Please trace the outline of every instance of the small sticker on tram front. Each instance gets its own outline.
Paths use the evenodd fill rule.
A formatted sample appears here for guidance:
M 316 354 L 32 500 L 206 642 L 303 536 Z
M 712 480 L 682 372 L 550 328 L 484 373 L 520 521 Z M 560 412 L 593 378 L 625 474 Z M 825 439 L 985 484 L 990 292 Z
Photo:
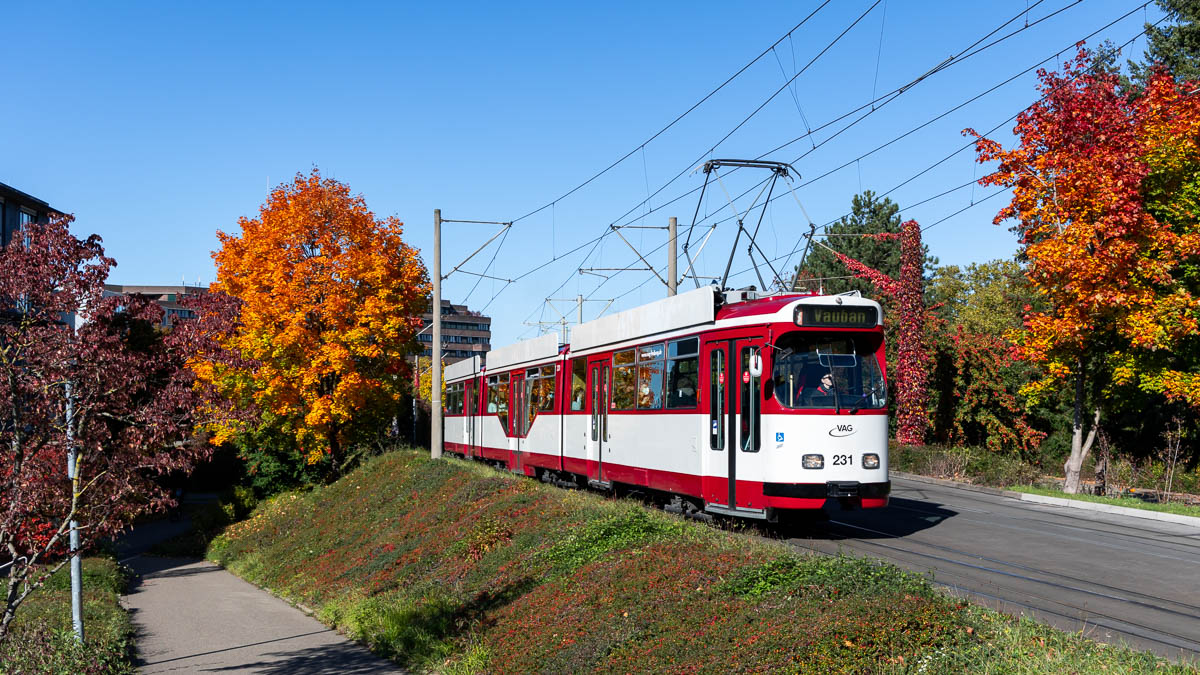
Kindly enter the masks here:
M 784 442 L 784 432 L 778 432 L 775 434 L 775 438 L 776 442 Z

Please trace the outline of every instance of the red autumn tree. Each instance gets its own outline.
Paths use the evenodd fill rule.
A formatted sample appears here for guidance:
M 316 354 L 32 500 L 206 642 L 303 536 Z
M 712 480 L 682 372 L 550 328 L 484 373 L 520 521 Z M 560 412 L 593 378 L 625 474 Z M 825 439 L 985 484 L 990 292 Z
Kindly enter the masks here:
M 179 443 L 188 437 L 196 398 L 187 364 L 198 336 L 194 331 L 160 332 L 161 308 L 146 298 L 103 297 L 103 283 L 114 260 L 105 256 L 97 235 L 80 242 L 68 232 L 69 216 L 27 229 L 23 244 L 18 239 L 0 252 L 0 422 L 0 567 L 6 575 L 0 637 L 2 641 L 19 606 L 64 561 L 69 520 L 80 522 L 82 550 L 114 534 L 141 513 L 165 508 L 172 500 L 154 477 L 188 468 L 208 451 L 201 445 Z M 67 477 L 68 437 L 77 451 L 76 476 Z M 67 386 L 71 388 L 72 412 L 68 419 Z M 82 324 L 72 329 L 73 316 Z
M 1115 74 L 1091 71 L 1091 55 L 1081 47 L 1076 59 L 1066 64 L 1062 74 L 1039 71 L 1041 98 L 1017 118 L 1018 146 L 1007 150 L 996 142 L 980 137 L 977 146 L 979 162 L 999 161 L 999 168 L 980 183 L 1013 188 L 1013 199 L 994 220 L 1015 219 L 1030 283 L 1047 308 L 1038 311 L 1028 308 L 1023 329 L 1012 334 L 1018 356 L 1041 366 L 1045 375 L 1022 390 L 1034 399 L 1066 381 L 1073 385 L 1074 411 L 1072 451 L 1065 464 L 1066 492 L 1078 492 L 1081 467 L 1091 448 L 1105 408 L 1125 386 L 1200 410 L 1200 373 L 1181 359 L 1200 335 L 1200 307 L 1196 284 L 1200 236 L 1197 227 L 1200 163 L 1200 98 L 1189 94 L 1196 83 L 1180 85 L 1162 72 L 1150 78 L 1142 95 L 1133 101 L 1122 94 Z

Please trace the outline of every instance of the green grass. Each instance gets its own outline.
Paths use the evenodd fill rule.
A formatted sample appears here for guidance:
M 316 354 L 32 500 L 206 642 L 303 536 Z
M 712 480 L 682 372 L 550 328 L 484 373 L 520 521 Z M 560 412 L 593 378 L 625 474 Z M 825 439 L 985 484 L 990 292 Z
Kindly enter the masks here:
M 1162 503 L 1147 502 L 1135 497 L 1111 497 L 1082 494 L 1068 494 L 1059 490 L 1027 485 L 1019 485 L 1008 488 L 1013 491 L 1110 505 L 1196 517 L 1200 517 L 1200 507 L 1172 502 Z
M 376 458 L 334 485 L 272 498 L 212 541 L 207 555 L 230 570 L 289 599 L 316 608 L 318 617 L 413 671 L 455 673 L 594 672 L 929 672 L 934 673 L 1195 672 L 1142 653 L 1111 647 L 968 605 L 937 592 L 925 579 L 871 559 L 801 555 L 784 544 L 699 525 L 631 502 L 578 491 L 565 491 L 459 460 L 432 461 L 417 452 L 402 451 Z
M 78 645 L 72 632 L 68 569 L 65 567 L 48 580 L 44 587 L 34 592 L 19 608 L 8 639 L 0 648 L 0 673 L 7 673 L 116 674 L 135 672 L 132 665 L 133 629 L 128 616 L 119 604 L 119 596 L 127 582 L 126 571 L 110 558 L 85 558 L 83 564 L 85 645 Z

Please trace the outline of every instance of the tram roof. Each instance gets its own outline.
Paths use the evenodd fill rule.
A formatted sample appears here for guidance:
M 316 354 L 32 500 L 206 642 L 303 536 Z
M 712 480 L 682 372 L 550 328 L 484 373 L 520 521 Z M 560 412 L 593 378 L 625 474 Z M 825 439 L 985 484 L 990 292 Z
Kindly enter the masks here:
M 474 355 L 465 359 L 445 366 L 445 377 L 446 381 L 468 377 L 479 371 L 481 366 L 481 359 L 479 355 Z
M 669 331 L 713 322 L 716 314 L 715 287 L 707 286 L 652 302 L 647 304 L 580 324 L 573 328 L 571 338 L 571 351 L 579 351 L 627 340 L 639 336 L 649 336 Z
M 494 370 L 555 357 L 559 354 L 558 335 L 551 333 L 494 349 L 487 353 L 486 365 L 489 370 Z

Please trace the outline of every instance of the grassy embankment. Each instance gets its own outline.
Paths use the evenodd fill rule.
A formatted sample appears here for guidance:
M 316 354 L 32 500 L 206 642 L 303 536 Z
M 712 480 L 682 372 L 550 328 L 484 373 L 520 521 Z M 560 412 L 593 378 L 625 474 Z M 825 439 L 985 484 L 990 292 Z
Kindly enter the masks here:
M 12 626 L 9 638 L 0 648 L 0 673 L 25 674 L 41 673 L 88 674 L 133 673 L 134 669 L 131 663 L 133 629 L 127 614 L 119 605 L 119 597 L 127 581 L 124 571 L 110 558 L 88 558 L 83 561 L 83 603 L 86 646 L 78 645 L 71 630 L 71 613 L 68 569 L 64 567 L 20 607 Z
M 865 559 L 802 556 L 779 544 L 684 521 L 630 502 L 562 490 L 458 460 L 432 462 L 415 452 L 401 451 L 377 459 L 332 486 L 307 493 L 284 494 L 261 505 L 249 519 L 234 525 L 212 543 L 208 556 L 240 575 L 295 602 L 315 608 L 319 618 L 411 669 L 450 672 L 738 672 L 742 671 L 851 672 L 1068 672 L 1193 671 L 1166 664 L 1146 654 L 1098 645 L 1084 639 L 973 607 L 939 594 L 922 578 Z

